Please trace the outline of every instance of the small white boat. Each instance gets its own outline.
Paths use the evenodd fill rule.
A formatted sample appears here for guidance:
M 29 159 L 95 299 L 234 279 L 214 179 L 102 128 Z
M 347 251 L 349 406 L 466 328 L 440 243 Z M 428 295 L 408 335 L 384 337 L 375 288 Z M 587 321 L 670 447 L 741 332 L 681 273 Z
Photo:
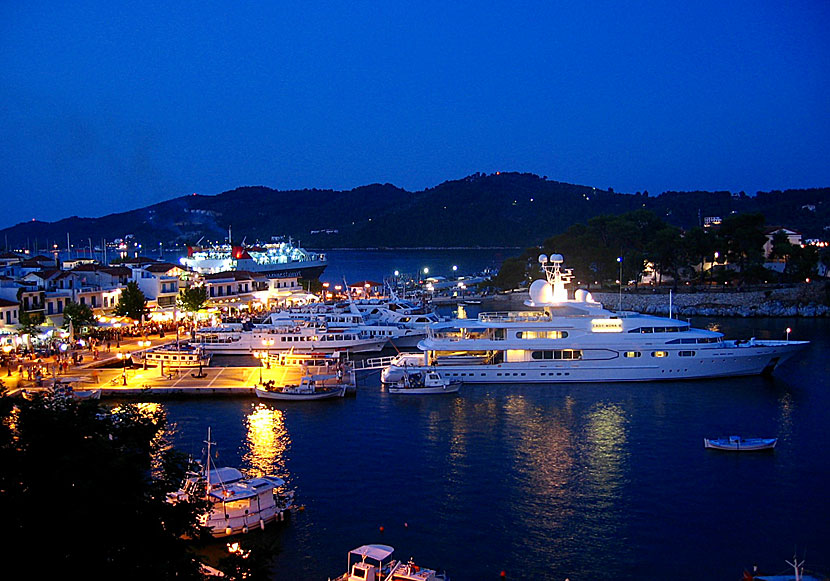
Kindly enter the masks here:
M 704 438 L 704 447 L 714 449 L 730 451 L 753 451 L 773 449 L 777 442 L 777 438 L 751 438 L 745 439 L 738 436 L 729 436 L 728 438 L 712 439 Z
M 308 375 L 302 377 L 299 384 L 277 385 L 272 381 L 256 386 L 255 391 L 258 398 L 265 399 L 290 401 L 304 401 L 334 398 L 344 396 L 349 385 L 341 382 L 338 375 Z
M 348 556 L 346 573 L 334 579 L 334 581 L 450 581 L 445 573 L 438 573 L 434 570 L 420 567 L 411 560 L 406 563 L 390 558 L 395 549 L 389 545 L 372 544 L 359 547 L 349 552 Z
M 828 581 L 828 576 L 821 574 L 812 572 L 806 572 L 803 566 L 804 560 L 799 561 L 795 555 L 792 562 L 785 561 L 792 569 L 792 573 L 788 572 L 784 572 L 773 575 L 758 574 L 757 565 L 751 573 L 744 571 L 743 577 L 743 581 Z
M 460 381 L 443 378 L 437 371 L 431 370 L 420 370 L 404 374 L 396 383 L 388 386 L 389 393 L 396 394 L 438 394 L 457 393 L 461 384 Z
M 199 524 L 209 528 L 212 536 L 219 538 L 247 532 L 254 528 L 264 529 L 267 523 L 284 520 L 293 508 L 293 492 L 285 490 L 283 480 L 272 475 L 250 478 L 245 478 L 239 470 L 231 467 L 212 467 L 210 428 L 208 430 L 206 461 L 200 471 L 188 473 L 182 486 L 178 491 L 168 494 L 167 501 L 173 503 L 190 500 L 207 500 L 211 506 L 209 511 L 199 516 Z

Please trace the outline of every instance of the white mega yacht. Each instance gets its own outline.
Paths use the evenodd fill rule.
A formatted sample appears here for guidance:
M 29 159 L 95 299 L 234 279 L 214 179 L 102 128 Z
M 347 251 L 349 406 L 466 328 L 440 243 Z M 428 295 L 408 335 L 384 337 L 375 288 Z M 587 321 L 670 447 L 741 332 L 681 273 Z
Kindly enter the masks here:
M 555 255 L 538 257 L 548 280 L 538 280 L 532 283 L 526 305 L 534 310 L 515 312 L 484 312 L 475 319 L 461 319 L 432 325 L 426 338 L 418 344 L 421 353 L 406 353 L 398 356 L 382 371 L 381 378 L 385 384 L 395 383 L 414 369 L 436 367 L 443 377 L 469 383 L 649 381 L 673 379 L 693 379 L 768 373 L 808 345 L 809 341 L 757 340 L 753 338 L 746 341 L 725 340 L 722 333 L 693 328 L 686 322 L 670 318 L 606 310 L 581 288 L 569 300 L 566 286 L 572 278 L 571 270 L 563 268 L 563 256 Z

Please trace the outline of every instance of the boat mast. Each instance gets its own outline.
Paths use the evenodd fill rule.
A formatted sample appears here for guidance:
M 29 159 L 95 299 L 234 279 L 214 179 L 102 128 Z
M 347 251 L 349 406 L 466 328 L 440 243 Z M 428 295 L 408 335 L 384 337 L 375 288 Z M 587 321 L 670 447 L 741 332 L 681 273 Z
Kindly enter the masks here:
M 207 446 L 207 460 L 204 467 L 206 480 L 207 480 L 207 489 L 209 492 L 211 488 L 210 475 L 210 468 L 209 468 L 211 460 L 211 445 L 213 444 L 211 440 L 211 428 L 209 425 L 207 439 L 205 442 Z

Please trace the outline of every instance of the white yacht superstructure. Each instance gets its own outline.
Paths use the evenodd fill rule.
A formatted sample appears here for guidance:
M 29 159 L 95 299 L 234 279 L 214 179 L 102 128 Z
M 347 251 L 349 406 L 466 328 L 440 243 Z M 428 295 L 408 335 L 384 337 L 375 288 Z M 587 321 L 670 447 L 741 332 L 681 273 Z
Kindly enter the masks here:
M 394 383 L 414 368 L 436 367 L 443 377 L 468 383 L 649 381 L 672 379 L 690 379 L 767 373 L 808 345 L 808 341 L 749 340 L 745 341 L 724 340 L 723 333 L 693 328 L 686 322 L 669 318 L 606 310 L 581 288 L 569 300 L 566 287 L 572 276 L 570 270 L 562 268 L 562 255 L 540 257 L 547 279 L 532 283 L 526 305 L 535 310 L 516 312 L 484 312 L 475 319 L 462 319 L 431 325 L 427 338 L 419 343 L 420 353 L 399 355 L 381 374 L 383 383 Z
M 315 325 L 299 323 L 295 325 L 265 326 L 258 326 L 251 330 L 224 327 L 200 329 L 196 334 L 196 343 L 207 353 L 222 355 L 250 355 L 255 352 L 306 351 L 330 352 L 337 351 L 347 351 L 351 353 L 381 351 L 389 338 L 373 336 L 361 329 L 331 329 Z

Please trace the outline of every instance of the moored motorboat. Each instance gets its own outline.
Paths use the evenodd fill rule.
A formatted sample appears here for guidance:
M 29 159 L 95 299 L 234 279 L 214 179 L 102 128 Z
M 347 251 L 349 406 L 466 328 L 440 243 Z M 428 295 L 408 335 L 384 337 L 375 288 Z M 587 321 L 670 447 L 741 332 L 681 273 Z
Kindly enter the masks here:
M 704 438 L 704 447 L 706 448 L 729 451 L 751 451 L 770 450 L 774 448 L 777 442 L 777 438 L 751 438 L 745 439 L 738 436 L 730 436 L 726 438 L 711 439 Z
M 743 577 L 743 581 L 828 581 L 828 576 L 823 574 L 813 572 L 805 571 L 804 566 L 804 560 L 799 561 L 795 555 L 792 561 L 784 561 L 792 568 L 792 572 L 784 572 L 772 575 L 768 575 L 759 573 L 757 566 L 752 567 L 754 572 L 744 571 Z
M 416 370 L 406 374 L 394 384 L 388 386 L 389 393 L 396 394 L 410 394 L 414 395 L 429 394 L 440 394 L 457 393 L 462 382 L 455 380 L 454 381 L 444 378 L 435 370 Z
M 231 467 L 216 467 L 212 465 L 210 429 L 208 429 L 206 460 L 198 471 L 189 472 L 182 486 L 178 491 L 168 494 L 167 500 L 172 503 L 196 500 L 207 501 L 210 506 L 209 510 L 198 517 L 200 525 L 208 527 L 212 536 L 219 538 L 247 532 L 254 528 L 264 529 L 267 523 L 284 520 L 293 508 L 293 492 L 285 490 L 285 481 L 272 475 L 249 478 L 244 477 L 240 471 Z
M 346 573 L 334 579 L 334 581 L 449 581 L 447 575 L 434 570 L 417 566 L 411 559 L 406 563 L 390 558 L 395 549 L 389 545 L 372 544 L 361 546 L 349 552 L 347 562 L 347 569 Z
M 258 398 L 265 399 L 291 401 L 302 401 L 317 400 L 341 397 L 345 395 L 348 385 L 340 381 L 339 375 L 308 375 L 301 378 L 299 384 L 292 384 L 278 385 L 273 380 L 256 386 L 255 391 Z

